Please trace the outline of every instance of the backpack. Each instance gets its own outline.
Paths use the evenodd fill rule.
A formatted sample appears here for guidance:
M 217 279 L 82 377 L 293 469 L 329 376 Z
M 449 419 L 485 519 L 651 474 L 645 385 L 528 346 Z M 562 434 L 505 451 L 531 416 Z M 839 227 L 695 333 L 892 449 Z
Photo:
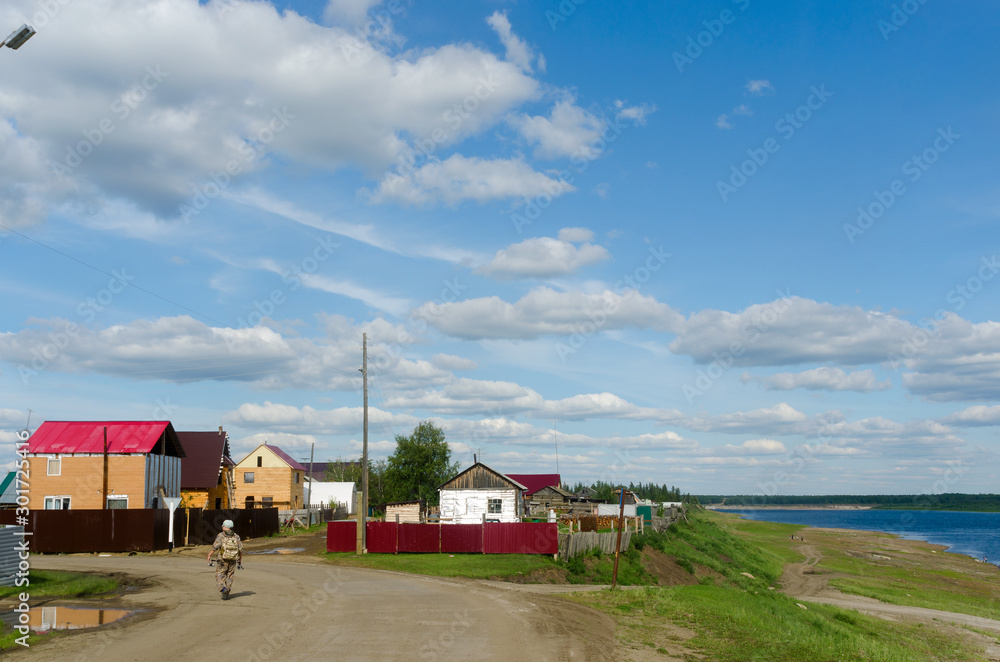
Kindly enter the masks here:
M 237 560 L 239 556 L 240 544 L 238 536 L 234 534 L 232 535 L 224 535 L 220 553 L 220 557 L 222 560 L 231 561 Z

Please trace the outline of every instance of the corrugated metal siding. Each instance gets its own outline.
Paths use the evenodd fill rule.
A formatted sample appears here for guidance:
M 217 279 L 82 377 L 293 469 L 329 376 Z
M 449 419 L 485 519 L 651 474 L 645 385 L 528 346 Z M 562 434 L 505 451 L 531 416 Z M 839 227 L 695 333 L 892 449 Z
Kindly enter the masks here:
M 484 553 L 529 554 L 556 554 L 558 550 L 558 525 L 554 523 L 491 523 L 485 525 L 484 536 Z
M 10 526 L 0 529 L 0 586 L 14 586 L 20 561 L 18 545 L 24 540 L 24 526 Z
M 368 522 L 366 531 L 367 545 L 367 549 L 369 553 L 396 553 L 397 549 L 397 525 L 393 522 Z
M 147 455 L 146 460 L 145 481 L 145 497 L 144 508 L 152 508 L 153 500 L 159 496 L 158 486 L 162 483 L 167 497 L 180 497 L 181 471 L 181 459 L 176 457 L 155 455 Z M 165 505 L 158 499 L 159 508 Z
M 452 524 L 441 526 L 441 553 L 483 553 L 483 529 L 481 524 L 476 525 L 470 524 Z
M 398 539 L 397 548 L 398 552 L 415 552 L 436 553 L 440 551 L 440 525 L 434 524 L 409 524 L 398 524 Z
M 327 537 L 327 552 L 352 552 L 357 550 L 357 522 L 353 521 L 337 521 L 335 522 L 328 522 Z

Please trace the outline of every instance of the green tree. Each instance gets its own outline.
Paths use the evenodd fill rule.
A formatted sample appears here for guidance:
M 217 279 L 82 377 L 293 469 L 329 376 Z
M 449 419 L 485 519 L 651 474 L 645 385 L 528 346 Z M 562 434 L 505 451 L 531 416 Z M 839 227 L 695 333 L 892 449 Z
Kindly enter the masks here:
M 410 436 L 397 435 L 395 439 L 397 445 L 394 452 L 388 459 L 384 474 L 384 493 L 388 502 L 424 499 L 428 505 L 437 505 L 439 497 L 437 488 L 458 473 L 459 463 L 451 464 L 451 452 L 445 439 L 444 431 L 432 423 L 426 421 L 419 424 Z
M 336 462 L 329 462 L 326 469 L 325 480 L 332 482 L 354 482 L 359 493 L 362 489 L 362 480 L 361 459 L 345 461 L 339 458 Z M 377 508 L 391 499 L 386 498 L 385 489 L 386 484 L 385 475 L 388 464 L 385 460 L 372 461 L 369 457 L 368 468 L 369 490 L 369 504 Z

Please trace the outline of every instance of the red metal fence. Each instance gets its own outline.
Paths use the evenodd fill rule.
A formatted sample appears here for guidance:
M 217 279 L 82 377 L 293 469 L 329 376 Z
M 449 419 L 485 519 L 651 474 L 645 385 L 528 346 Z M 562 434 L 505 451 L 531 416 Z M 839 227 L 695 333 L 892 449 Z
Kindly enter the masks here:
M 397 524 L 393 522 L 368 522 L 367 527 L 367 545 L 369 553 L 397 553 L 401 552 L 450 553 L 556 554 L 558 550 L 558 529 L 556 523 L 419 524 Z M 357 523 L 352 521 L 328 522 L 327 552 L 347 552 L 356 550 Z

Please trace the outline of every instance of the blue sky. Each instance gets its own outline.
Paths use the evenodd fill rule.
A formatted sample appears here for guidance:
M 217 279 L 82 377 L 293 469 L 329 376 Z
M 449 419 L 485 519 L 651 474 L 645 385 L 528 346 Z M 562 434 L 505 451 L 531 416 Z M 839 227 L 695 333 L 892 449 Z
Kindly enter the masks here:
M 18 430 L 45 420 L 170 419 L 178 430 L 227 428 L 238 456 L 267 440 L 299 458 L 338 459 L 361 454 L 361 334 L 369 334 L 370 453 L 382 458 L 423 419 L 439 423 L 463 466 L 475 452 L 496 468 L 518 474 L 560 471 L 565 481 L 658 482 L 696 493 L 906 493 L 995 491 L 1000 418 L 1000 324 L 997 320 L 998 95 L 995 3 L 790 3 L 420 2 L 359 0 L 321 2 L 12 0 L 0 8 L 0 26 L 31 23 L 39 32 L 19 51 L 3 50 L 0 114 L 0 441 L 11 457 Z

